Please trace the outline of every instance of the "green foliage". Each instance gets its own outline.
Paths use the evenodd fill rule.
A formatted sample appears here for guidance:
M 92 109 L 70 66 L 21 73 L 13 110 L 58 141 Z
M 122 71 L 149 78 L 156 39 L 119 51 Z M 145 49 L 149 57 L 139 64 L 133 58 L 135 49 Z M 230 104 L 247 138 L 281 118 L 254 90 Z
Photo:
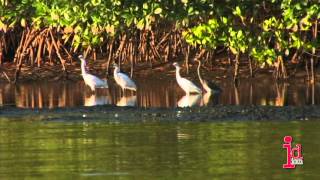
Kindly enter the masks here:
M 253 2 L 251 1 L 226 1 L 222 4 L 212 2 L 211 5 L 213 14 L 211 18 L 205 22 L 202 22 L 188 29 L 184 32 L 184 36 L 189 44 L 196 46 L 200 45 L 205 48 L 209 48 L 214 49 L 220 46 L 224 46 L 229 48 L 233 54 L 247 53 L 260 63 L 272 64 L 277 56 L 288 55 L 290 49 L 302 49 L 309 51 L 320 47 L 316 39 L 313 39 L 311 33 L 312 27 L 320 17 L 320 7 L 317 1 L 295 0 L 284 0 L 262 1 Z M 213 27 L 211 22 L 215 22 Z
M 227 22 L 227 18 L 223 17 L 219 19 L 213 18 L 208 21 L 208 23 L 202 24 L 199 25 L 192 28 L 187 31 L 183 32 L 183 35 L 188 43 L 195 45 L 197 44 L 201 46 L 211 48 L 215 48 L 219 45 L 227 40 L 227 37 L 226 37 L 224 32 L 220 30 L 226 28 L 225 24 L 219 21 L 223 21 Z
M 276 56 L 285 54 L 291 49 L 302 49 L 309 51 L 315 48 L 319 48 L 319 42 L 309 35 L 314 24 L 320 17 L 320 8 L 318 1 L 294 0 L 252 1 L 247 0 L 223 1 L 193 0 L 195 1 L 181 0 L 165 1 L 157 0 L 122 1 L 118 0 L 54 0 L 50 1 L 44 0 L 0 0 L 0 31 L 8 31 L 16 27 L 51 28 L 57 29 L 65 43 L 69 43 L 76 49 L 80 47 L 91 47 L 100 46 L 108 39 L 113 38 L 125 33 L 131 33 L 139 31 L 153 31 L 159 28 L 165 28 L 168 22 L 172 27 L 182 30 L 186 42 L 192 45 L 212 49 L 223 46 L 231 50 L 233 54 L 247 53 L 259 62 L 272 64 Z

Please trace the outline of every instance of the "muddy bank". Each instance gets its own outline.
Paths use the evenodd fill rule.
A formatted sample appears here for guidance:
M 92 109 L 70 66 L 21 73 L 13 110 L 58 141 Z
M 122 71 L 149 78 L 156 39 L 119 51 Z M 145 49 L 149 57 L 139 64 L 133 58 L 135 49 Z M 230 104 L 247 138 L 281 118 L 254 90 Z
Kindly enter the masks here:
M 77 81 L 82 80 L 80 65 L 79 60 L 75 60 L 70 63 L 65 63 L 66 72 L 63 71 L 61 65 L 57 64 L 44 63 L 39 67 L 23 64 L 21 70 L 18 82 L 39 81 Z M 172 65 L 173 61 L 171 62 L 155 63 L 141 62 L 135 65 L 132 72 L 133 74 L 133 78 L 150 78 L 155 79 L 174 78 L 175 74 L 175 69 Z M 234 64 L 229 64 L 226 55 L 222 55 L 216 59 L 214 63 L 204 63 L 201 69 L 201 72 L 205 78 L 210 79 L 221 80 L 228 79 L 232 80 L 234 68 Z M 101 58 L 94 61 L 88 60 L 88 72 L 102 78 L 113 79 L 113 68 L 111 68 L 107 71 L 106 59 Z M 300 66 L 293 64 L 288 64 L 287 68 L 289 80 L 293 80 L 306 81 L 307 77 L 307 73 L 304 66 Z M 0 65 L 0 82 L 8 82 L 8 79 L 12 81 L 15 79 L 16 64 L 6 62 Z M 258 78 L 258 79 L 265 78 L 273 78 L 274 67 L 259 68 L 257 65 L 253 70 L 254 75 L 253 79 Z M 193 79 L 198 79 L 196 69 L 197 71 L 197 63 L 190 61 L 188 71 L 188 73 L 184 62 L 179 62 L 183 67 L 180 73 L 184 76 L 187 76 Z M 239 68 L 239 79 L 251 79 L 248 67 L 247 60 L 243 59 L 241 62 Z M 121 66 L 121 70 L 127 74 L 131 74 L 131 66 L 127 64 Z M 315 69 L 315 75 L 318 80 L 320 77 L 320 69 Z
M 131 122 L 129 121 L 193 121 L 197 122 L 208 121 L 241 120 L 282 120 L 286 121 L 299 120 L 315 120 L 320 119 L 320 106 L 305 106 L 301 107 L 287 106 L 283 107 L 263 106 L 226 106 L 204 107 L 180 108 L 140 108 L 118 107 L 106 105 L 104 106 L 69 108 L 43 109 L 23 109 L 12 107 L 0 107 L 0 116 L 2 119 L 17 120 L 42 120 L 65 121 L 99 120 Z
M 65 73 L 62 69 L 60 65 L 55 65 L 45 64 L 41 66 L 41 68 L 23 65 L 21 71 L 19 78 L 17 82 L 19 83 L 23 82 L 44 81 L 52 82 L 59 81 L 77 81 L 82 80 L 81 71 L 79 62 L 73 62 L 75 63 L 65 65 L 67 70 Z M 156 79 L 162 79 L 175 78 L 175 69 L 172 65 L 172 62 L 168 62 L 166 63 L 161 63 L 151 66 L 147 63 L 141 63 L 136 65 L 133 70 L 133 79 L 141 78 Z M 113 68 L 110 68 L 107 72 L 105 60 L 100 59 L 95 61 L 88 64 L 88 72 L 101 78 L 106 78 L 109 80 L 113 80 Z M 221 79 L 230 78 L 230 80 L 232 76 L 232 72 L 230 68 L 216 67 L 211 69 L 207 68 L 202 68 L 202 73 L 206 75 L 207 78 L 213 78 L 217 80 Z M 15 72 L 16 66 L 9 63 L 4 63 L 0 69 L 0 82 L 4 82 L 13 81 L 15 77 Z M 198 79 L 196 71 L 197 66 L 190 64 L 189 69 L 189 73 L 187 76 L 186 68 L 182 68 L 182 74 L 194 79 Z M 131 67 L 127 65 L 122 65 L 121 70 L 129 75 L 130 75 L 131 71 Z

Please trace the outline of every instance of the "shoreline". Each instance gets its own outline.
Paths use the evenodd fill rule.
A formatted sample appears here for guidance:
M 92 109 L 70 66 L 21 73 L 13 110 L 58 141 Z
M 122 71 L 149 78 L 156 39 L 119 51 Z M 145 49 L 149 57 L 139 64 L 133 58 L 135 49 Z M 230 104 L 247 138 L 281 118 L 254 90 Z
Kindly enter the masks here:
M 161 121 L 176 122 L 180 121 L 195 122 L 233 121 L 262 121 L 266 120 L 285 121 L 310 120 L 316 120 L 320 119 L 320 106 L 285 106 L 281 107 L 271 106 L 251 106 L 221 105 L 210 107 L 171 108 L 148 108 L 126 107 L 118 107 L 110 105 L 100 105 L 102 106 L 65 108 L 43 109 L 27 109 L 12 107 L 0 107 L 0 119 L 17 120 L 26 120 L 31 118 L 35 120 L 48 121 L 97 121 L 101 120 L 125 122 L 138 121 Z
M 18 82 L 43 81 L 53 82 L 58 81 L 77 81 L 82 80 L 81 71 L 79 62 L 72 62 L 74 63 L 66 65 L 67 73 L 66 75 L 59 64 L 54 65 L 44 64 L 39 68 L 31 66 L 23 65 Z M 136 65 L 133 72 L 133 78 L 152 78 L 156 79 L 171 78 L 175 77 L 175 70 L 171 62 L 157 64 L 151 67 L 146 63 Z M 211 68 L 202 66 L 201 71 L 202 75 L 217 81 L 227 79 L 233 80 L 233 67 L 226 67 L 222 64 L 217 64 Z M 89 72 L 92 74 L 102 78 L 113 79 L 113 73 L 112 68 L 107 72 L 104 59 L 99 59 L 88 64 Z M 249 77 L 247 66 L 240 67 L 239 79 L 256 79 L 273 78 L 273 68 L 269 67 L 270 68 L 259 69 L 255 72 L 254 77 Z M 5 63 L 0 66 L 0 83 L 9 83 L 8 79 L 3 72 L 8 76 L 12 83 L 14 79 L 16 65 L 9 63 Z M 278 79 L 279 82 L 298 80 L 298 81 L 307 79 L 307 73 L 304 68 L 297 67 L 291 75 L 286 79 Z M 189 75 L 187 72 L 186 67 L 183 67 L 181 72 L 183 76 L 189 77 L 198 81 L 197 70 L 197 65 L 193 63 L 189 65 Z M 130 75 L 130 65 L 122 65 L 121 70 Z M 315 73 L 316 79 L 320 79 L 320 74 L 316 68 Z

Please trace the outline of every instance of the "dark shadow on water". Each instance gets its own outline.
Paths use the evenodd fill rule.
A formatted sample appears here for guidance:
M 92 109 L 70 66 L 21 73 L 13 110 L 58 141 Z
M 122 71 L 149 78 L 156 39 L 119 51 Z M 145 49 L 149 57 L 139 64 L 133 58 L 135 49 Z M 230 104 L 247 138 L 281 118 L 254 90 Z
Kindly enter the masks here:
M 123 94 L 120 88 L 111 81 L 109 81 L 109 89 L 99 89 L 94 93 L 90 92 L 90 89 L 84 85 L 83 81 L 75 82 L 45 82 L 21 83 L 16 85 L 10 84 L 0 84 L 0 106 L 14 106 L 24 108 L 47 108 L 64 107 L 87 106 L 110 104 L 120 106 L 157 107 L 178 107 L 201 106 L 212 106 L 220 104 L 225 105 L 260 105 L 283 106 L 292 105 L 296 106 L 320 104 L 320 97 L 316 95 L 320 91 L 319 84 L 314 85 L 302 83 L 297 84 L 293 83 L 277 83 L 271 80 L 255 81 L 243 81 L 239 86 L 235 86 L 231 81 L 226 80 L 219 84 L 223 90 L 220 94 L 211 94 L 205 93 L 201 95 L 193 94 L 189 96 L 185 96 L 184 92 L 179 88 L 174 79 L 170 80 L 163 80 L 137 79 L 138 91 L 136 92 L 127 91 Z

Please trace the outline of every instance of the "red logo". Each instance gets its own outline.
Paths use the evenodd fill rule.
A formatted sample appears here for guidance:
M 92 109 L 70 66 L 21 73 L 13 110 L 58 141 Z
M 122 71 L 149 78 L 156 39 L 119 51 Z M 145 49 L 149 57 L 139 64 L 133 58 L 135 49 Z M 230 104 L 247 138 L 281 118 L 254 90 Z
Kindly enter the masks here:
M 296 165 L 302 165 L 303 163 L 302 151 L 302 147 L 301 144 L 296 144 L 293 148 L 291 142 L 292 144 L 293 138 L 290 136 L 286 136 L 285 135 L 284 140 L 283 149 L 284 147 L 287 151 L 287 160 L 286 164 L 283 164 L 283 168 L 287 169 L 291 169 L 295 168 Z

